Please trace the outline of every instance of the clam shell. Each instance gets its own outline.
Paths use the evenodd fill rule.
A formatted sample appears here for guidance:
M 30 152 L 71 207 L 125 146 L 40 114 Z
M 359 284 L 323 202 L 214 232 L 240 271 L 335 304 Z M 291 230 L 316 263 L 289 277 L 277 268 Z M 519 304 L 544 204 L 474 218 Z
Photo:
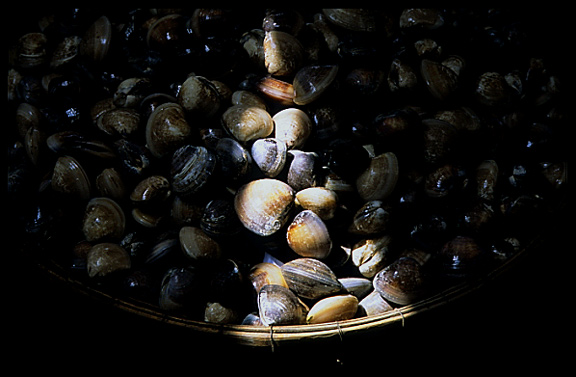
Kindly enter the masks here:
M 299 70 L 296 74 L 293 81 L 294 97 L 293 101 L 298 105 L 306 105 L 318 99 L 328 88 L 337 76 L 338 70 L 338 65 L 315 65 L 305 67 Z
M 498 166 L 495 160 L 485 160 L 477 167 L 476 172 L 477 195 L 481 198 L 488 201 L 492 201 L 494 198 L 494 193 L 497 181 L 498 175 Z
M 343 286 L 334 273 L 325 263 L 313 258 L 298 258 L 286 263 L 281 266 L 282 273 L 287 283 L 289 288 L 301 297 L 315 300 L 335 294 L 343 290 Z
M 387 152 L 372 158 L 369 166 L 365 171 L 360 174 L 356 180 L 356 186 L 358 193 L 362 199 L 366 201 L 377 200 L 382 200 L 388 197 L 393 191 L 396 185 L 398 178 L 398 160 L 396 156 L 393 152 Z
M 367 278 L 351 277 L 344 278 L 340 278 L 339 280 L 343 286 L 344 290 L 354 296 L 360 300 L 367 296 L 373 289 L 372 280 Z
M 439 100 L 445 100 L 455 92 L 458 86 L 458 75 L 449 65 L 445 65 L 439 62 L 426 59 L 423 59 L 421 65 L 421 74 L 429 91 L 433 97 Z
M 313 126 L 311 121 L 307 114 L 303 110 L 295 108 L 289 108 L 280 111 L 274 115 L 273 119 L 275 127 L 274 134 L 275 138 L 279 139 L 285 142 L 288 149 L 299 149 L 303 147 L 311 134 Z
M 137 131 L 140 125 L 140 115 L 137 110 L 130 108 L 116 108 L 106 112 L 99 117 L 97 123 L 98 128 L 107 134 L 112 136 L 119 135 L 123 137 L 129 136 Z
M 249 230 L 261 236 L 268 236 L 279 230 L 288 220 L 294 201 L 294 190 L 287 184 L 279 180 L 267 178 L 252 181 L 238 189 L 234 199 L 234 207 L 242 224 Z
M 109 197 L 114 200 L 120 200 L 124 198 L 126 194 L 126 189 L 125 185 L 121 176 L 116 169 L 112 168 L 105 168 L 96 178 L 96 186 L 101 196 Z
M 303 257 L 309 257 L 321 259 L 325 258 L 329 255 L 332 248 L 332 241 L 327 227 L 320 217 L 310 210 L 304 210 L 297 214 L 292 222 L 288 227 L 286 236 L 288 244 L 294 252 Z
M 83 36 L 79 46 L 80 55 L 84 56 L 96 62 L 100 62 L 107 56 L 110 45 L 112 34 L 112 26 L 109 19 L 105 16 L 102 16 L 95 21 L 87 30 Z
M 280 104 L 288 106 L 293 105 L 294 91 L 293 84 L 268 76 L 261 79 L 256 85 L 256 89 L 266 97 Z
M 177 194 L 184 195 L 191 195 L 201 190 L 207 185 L 216 169 L 217 159 L 215 153 L 202 146 L 185 145 L 175 151 L 172 157 L 172 165 L 171 169 L 172 175 L 172 185 L 173 189 Z
M 282 76 L 290 75 L 296 72 L 300 67 L 304 60 L 304 48 L 297 38 L 290 34 L 280 31 L 270 31 L 265 33 L 264 44 L 264 51 L 265 67 L 271 75 Z
M 76 159 L 70 156 L 61 156 L 56 162 L 52 176 L 51 185 L 55 191 L 74 196 L 84 200 L 88 200 L 90 196 L 91 185 L 88 177 L 82 166 L 80 164 Z
M 336 321 L 340 321 L 350 319 L 354 317 L 358 308 L 358 300 L 355 296 L 348 294 L 344 295 L 339 295 L 325 298 L 319 301 L 312 306 L 307 314 L 306 321 L 307 324 L 315 324 Z
M 219 171 L 222 177 L 233 182 L 240 180 L 246 176 L 251 170 L 252 163 L 253 159 L 249 151 L 241 144 L 233 138 L 223 137 L 216 142 L 215 150 L 219 164 Z
M 394 308 L 375 290 L 374 290 L 360 301 L 358 305 L 358 311 L 368 316 L 384 313 Z
M 323 14 L 335 25 L 349 30 L 363 32 L 374 32 L 381 29 L 383 25 L 379 19 L 380 14 L 371 9 L 322 9 Z
M 259 314 L 261 321 L 265 326 L 282 325 L 294 325 L 305 324 L 308 307 L 289 289 L 280 285 L 265 285 L 259 292 L 257 301 Z
M 263 173 L 270 178 L 276 177 L 284 168 L 287 156 L 287 147 L 285 142 L 276 138 L 262 138 L 264 139 L 259 139 L 254 142 L 251 149 L 251 153 L 253 160 Z
M 168 198 L 171 192 L 170 189 L 171 185 L 167 178 L 160 175 L 153 175 L 144 179 L 138 183 L 130 195 L 130 199 L 135 202 L 144 202 L 148 203 L 153 202 L 161 202 Z
M 153 155 L 159 158 L 170 154 L 180 147 L 184 145 L 191 135 L 192 130 L 186 120 L 182 107 L 174 103 L 168 102 L 157 107 L 152 113 L 148 119 L 146 127 L 146 144 Z
M 354 215 L 352 223 L 349 228 L 349 232 L 360 235 L 371 235 L 383 232 L 386 228 L 389 221 L 389 214 L 384 207 L 384 203 L 379 200 L 373 200 L 367 202 L 359 208 Z
M 406 305 L 411 303 L 418 299 L 422 293 L 424 285 L 424 279 L 420 264 L 412 258 L 402 257 L 397 260 L 379 272 L 374 277 L 373 284 L 376 291 L 385 299 L 399 305 Z
M 131 261 L 130 256 L 127 251 L 117 244 L 113 243 L 100 243 L 93 246 L 87 254 L 87 271 L 90 278 L 106 276 L 118 271 L 130 269 L 131 265 Z
M 220 109 L 221 103 L 220 95 L 216 86 L 211 83 L 211 81 L 201 76 L 190 76 L 183 83 L 177 98 L 178 102 L 187 113 L 201 117 L 208 118 L 214 115 Z
M 272 118 L 267 111 L 259 107 L 240 105 L 234 105 L 227 109 L 222 116 L 222 120 L 225 128 L 232 136 L 242 143 L 269 136 L 273 132 L 274 126 Z
M 351 253 L 353 263 L 357 266 L 360 273 L 367 278 L 371 278 L 390 263 L 390 252 L 388 247 L 391 241 L 391 237 L 389 235 L 385 235 L 374 239 L 366 239 L 355 244 Z
M 310 210 L 317 214 L 322 220 L 328 220 L 334 217 L 338 204 L 338 196 L 334 191 L 323 187 L 311 187 L 297 192 L 295 198 L 295 204 L 306 210 Z
M 185 255 L 194 260 L 218 259 L 222 254 L 222 252 L 219 244 L 205 233 L 202 229 L 194 226 L 185 226 L 180 229 L 179 236 L 180 245 Z
M 112 199 L 104 197 L 97 197 L 90 200 L 87 204 L 83 219 L 82 228 L 83 233 L 87 241 L 92 242 L 107 239 L 121 239 L 124 234 L 125 226 L 125 216 L 121 207 Z
M 287 182 L 294 190 L 299 191 L 311 187 L 317 186 L 316 175 L 316 163 L 318 155 L 314 152 L 309 152 L 291 149 L 288 153 L 293 156 L 293 158 L 288 171 Z
M 484 253 L 482 249 L 475 240 L 474 238 L 466 236 L 457 236 L 445 243 L 439 252 L 435 257 L 435 261 L 439 266 L 441 273 L 448 277 L 459 278 L 473 274 L 483 261 Z
M 280 267 L 272 263 L 267 262 L 263 262 L 255 265 L 251 268 L 249 274 L 249 278 L 256 292 L 258 292 L 266 285 L 272 285 L 272 284 L 284 286 L 284 287 L 289 288 L 282 274 Z

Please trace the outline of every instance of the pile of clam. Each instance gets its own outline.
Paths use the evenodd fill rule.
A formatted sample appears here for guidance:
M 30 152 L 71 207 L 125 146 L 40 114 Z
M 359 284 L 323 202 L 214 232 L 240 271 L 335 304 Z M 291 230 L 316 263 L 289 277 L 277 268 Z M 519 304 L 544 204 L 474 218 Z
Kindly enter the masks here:
M 76 277 L 115 296 L 156 304 L 161 311 L 208 322 L 267 326 L 313 324 L 379 314 L 421 300 L 448 286 L 490 271 L 527 246 L 539 222 L 551 213 L 566 189 L 567 165 L 561 136 L 564 132 L 563 98 L 558 78 L 546 59 L 531 52 L 526 32 L 507 12 L 421 9 L 378 11 L 355 9 L 231 11 L 214 9 L 137 9 L 121 13 L 72 8 L 38 16 L 13 42 L 9 54 L 8 99 L 11 118 L 7 193 L 19 206 L 17 227 L 43 257 L 54 260 Z

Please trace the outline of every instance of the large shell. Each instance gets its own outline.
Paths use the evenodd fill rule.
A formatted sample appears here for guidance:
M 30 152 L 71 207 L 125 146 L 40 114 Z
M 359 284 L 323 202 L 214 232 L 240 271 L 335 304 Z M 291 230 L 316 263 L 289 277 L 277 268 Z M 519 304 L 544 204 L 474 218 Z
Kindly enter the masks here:
M 87 175 L 83 168 L 77 160 L 70 156 L 59 157 L 55 165 L 51 181 L 51 185 L 54 190 L 59 192 L 77 197 L 83 200 L 89 199 L 91 186 Z
M 294 201 L 294 190 L 284 182 L 275 179 L 265 178 L 264 179 L 254 180 L 239 188 L 234 199 L 234 206 L 240 220 L 245 227 L 256 234 L 263 236 L 267 236 L 271 235 L 280 229 L 288 220 Z
M 177 194 L 184 195 L 194 194 L 204 188 L 210 180 L 216 168 L 217 158 L 215 153 L 202 146 L 185 145 L 174 152 L 172 159 L 172 187 Z
M 270 31 L 265 33 L 264 44 L 264 50 L 265 64 L 266 68 L 271 75 L 282 76 L 290 75 L 296 72 L 300 67 L 304 60 L 304 48 L 297 38 L 288 33 L 280 31 Z
M 375 290 L 387 300 L 400 305 L 406 305 L 412 303 L 421 296 L 424 286 L 424 279 L 420 264 L 412 258 L 402 257 L 397 260 L 379 272 L 374 278 L 373 283 Z
M 227 131 L 240 142 L 246 142 L 269 136 L 273 132 L 274 126 L 272 118 L 268 112 L 260 107 L 240 105 L 234 105 L 227 109 L 222 116 L 223 123 Z
M 282 325 L 295 325 L 304 324 L 306 320 L 306 315 L 308 311 L 308 307 L 289 289 L 283 286 L 282 285 L 266 285 L 259 291 L 258 298 L 258 308 L 261 321 L 265 326 Z
M 295 108 L 289 108 L 280 111 L 274 115 L 273 119 L 275 127 L 274 134 L 276 138 L 285 142 L 288 149 L 299 149 L 303 147 L 312 132 L 312 123 L 308 115 L 303 110 Z
M 93 246 L 87 254 L 87 269 L 89 277 L 103 277 L 115 272 L 129 269 L 131 266 L 131 261 L 130 256 L 127 251 L 117 244 L 113 243 L 100 243 Z
M 338 66 L 334 65 L 315 65 L 311 66 L 307 66 L 299 70 L 296 74 L 293 81 L 294 97 L 293 101 L 298 105 L 306 105 L 316 100 L 321 94 L 325 92 L 337 76 L 338 70 Z
M 286 263 L 281 266 L 282 273 L 290 289 L 295 292 L 298 296 L 314 300 L 329 296 L 344 290 L 342 284 L 332 270 L 324 263 L 314 258 L 298 258 Z
M 148 119 L 146 127 L 146 143 L 151 153 L 156 157 L 160 158 L 173 152 L 178 148 L 185 144 L 192 132 L 191 128 L 187 122 L 182 107 L 177 104 L 168 102 L 157 107 L 153 112 Z
M 338 204 L 338 196 L 334 191 L 323 187 L 311 187 L 297 192 L 295 198 L 295 204 L 306 210 L 310 210 L 317 214 L 322 220 L 328 220 L 334 217 Z
M 315 324 L 336 321 L 346 320 L 354 317 L 358 308 L 358 300 L 355 296 L 348 294 L 343 295 L 338 295 L 325 298 L 319 301 L 311 307 L 306 318 L 306 324 Z
M 371 159 L 370 165 L 365 171 L 360 174 L 356 180 L 356 188 L 361 198 L 366 201 L 373 200 L 382 200 L 389 196 L 393 191 L 396 185 L 398 178 L 398 161 L 396 155 L 392 152 L 386 152 Z
M 178 94 L 178 102 L 187 113 L 198 116 L 208 118 L 215 114 L 220 109 L 221 99 L 217 88 L 211 81 L 201 76 L 191 76 L 185 80 Z
M 84 215 L 82 229 L 84 235 L 87 241 L 92 242 L 107 239 L 119 239 L 124 235 L 125 225 L 125 217 L 122 208 L 112 199 L 104 197 L 97 197 L 90 200 L 87 205 Z
M 93 23 L 84 34 L 79 45 L 80 54 L 96 62 L 100 62 L 107 56 L 111 41 L 112 33 L 112 26 L 109 19 L 105 16 L 102 16 Z
M 284 168 L 287 157 L 287 147 L 285 142 L 276 138 L 262 138 L 264 139 L 259 139 L 254 142 L 251 149 L 251 154 L 255 163 L 266 176 L 272 178 L 277 176 Z
M 290 225 L 287 230 L 287 242 L 291 249 L 299 255 L 303 257 L 309 257 L 321 259 L 325 258 L 329 255 L 332 248 L 332 241 L 327 227 L 320 217 L 310 210 L 305 210 L 298 213 Z

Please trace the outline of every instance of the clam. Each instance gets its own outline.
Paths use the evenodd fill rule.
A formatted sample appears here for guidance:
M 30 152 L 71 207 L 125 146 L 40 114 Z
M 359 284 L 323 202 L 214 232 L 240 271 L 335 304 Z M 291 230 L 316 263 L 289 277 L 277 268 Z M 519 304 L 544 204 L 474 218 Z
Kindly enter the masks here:
M 295 108 L 288 108 L 278 112 L 273 116 L 274 126 L 275 126 L 274 133 L 275 138 L 279 139 L 285 142 L 288 149 L 301 149 L 305 144 L 312 132 L 313 125 L 308 115 L 303 110 Z
M 444 244 L 440 251 L 436 256 L 436 261 L 441 273 L 448 277 L 455 278 L 461 278 L 472 274 L 476 271 L 483 261 L 484 253 L 481 247 L 472 237 L 459 235 Z
M 332 241 L 327 227 L 320 217 L 310 210 L 304 210 L 297 214 L 292 222 L 288 227 L 286 236 L 288 244 L 295 253 L 303 257 L 310 257 L 320 259 L 326 258 L 329 255 L 332 248 Z
M 266 326 L 285 325 L 298 325 L 306 323 L 306 316 L 309 309 L 291 290 L 283 286 L 282 285 L 266 285 L 261 288 L 259 292 L 257 301 L 259 314 L 261 322 Z
M 231 324 L 238 323 L 240 318 L 239 314 L 237 309 L 227 306 L 219 302 L 208 302 L 205 309 L 204 316 L 204 321 L 206 322 L 220 324 Z
M 276 138 L 262 138 L 264 139 L 259 139 L 254 142 L 251 149 L 251 154 L 254 162 L 264 174 L 266 176 L 270 178 L 276 177 L 284 168 L 287 156 L 287 147 L 285 142 Z
M 287 182 L 295 191 L 299 191 L 311 187 L 317 186 L 317 177 L 316 173 L 318 156 L 315 152 L 311 152 L 292 149 L 288 152 L 293 158 L 288 171 Z
M 151 88 L 151 82 L 149 78 L 133 77 L 122 81 L 118 86 L 113 96 L 113 101 L 116 106 L 132 108 L 139 106 L 142 100 L 149 95 Z
M 105 197 L 95 197 L 88 202 L 84 214 L 82 225 L 82 231 L 87 241 L 92 242 L 108 239 L 113 240 L 118 240 L 122 238 L 124 234 L 126 222 L 124 213 L 121 207 L 112 199 Z
M 475 91 L 476 97 L 479 102 L 487 106 L 506 106 L 511 100 L 512 96 L 512 92 L 511 88 L 506 80 L 506 77 L 497 72 L 488 72 L 481 74 L 477 81 Z
M 398 160 L 396 156 L 393 152 L 386 152 L 371 159 L 369 167 L 359 175 L 355 182 L 358 193 L 362 199 L 366 201 L 375 200 L 382 200 L 388 197 L 393 191 L 396 185 L 398 178 Z
M 128 175 L 135 177 L 143 177 L 149 170 L 153 160 L 153 156 L 149 149 L 145 146 L 142 146 L 134 142 L 121 138 L 114 143 L 116 153 L 118 157 L 122 169 L 128 173 Z
M 222 252 L 219 244 L 205 233 L 202 229 L 194 226 L 185 226 L 180 229 L 179 236 L 180 245 L 185 255 L 194 260 L 218 259 L 222 254 Z
M 169 269 L 164 275 L 162 279 L 159 300 L 159 305 L 163 310 L 172 311 L 179 311 L 201 305 L 203 301 L 205 285 L 203 278 L 198 269 L 191 266 L 186 267 L 174 267 Z
M 198 224 L 203 215 L 204 207 L 203 203 L 199 203 L 192 200 L 184 199 L 178 195 L 175 195 L 172 202 L 171 213 L 172 220 L 179 225 L 183 225 Z
M 354 215 L 352 223 L 349 228 L 348 231 L 354 234 L 363 235 L 371 235 L 383 232 L 386 228 L 389 222 L 389 213 L 384 206 L 383 202 L 379 200 L 372 200 L 374 201 L 369 201 L 360 207 Z
M 337 76 L 338 70 L 338 65 L 312 65 L 304 67 L 297 72 L 293 80 L 294 98 L 293 100 L 296 105 L 306 105 L 311 103 L 318 99 L 330 86 Z
M 115 168 L 105 168 L 96 178 L 96 186 L 101 196 L 108 197 L 114 200 L 120 200 L 124 198 L 126 194 L 126 187 L 123 180 L 121 176 Z
M 233 203 L 231 200 L 219 199 L 214 199 L 209 201 L 204 208 L 200 222 L 200 228 L 209 236 L 215 239 L 225 239 L 238 233 L 241 226 L 235 211 Z
M 376 291 L 385 299 L 399 305 L 406 305 L 411 303 L 421 297 L 424 287 L 424 276 L 420 264 L 412 258 L 402 257 L 397 260 L 379 272 L 374 277 L 373 284 Z
M 352 31 L 367 32 L 374 32 L 380 30 L 383 26 L 380 12 L 369 9 L 323 9 L 322 11 L 329 21 L 338 26 Z
M 256 85 L 256 89 L 266 97 L 282 105 L 290 106 L 294 104 L 293 100 L 294 98 L 294 91 L 293 84 L 287 82 L 276 78 L 270 77 L 263 77 Z
M 178 102 L 188 114 L 206 118 L 213 116 L 220 109 L 221 103 L 220 95 L 215 85 L 205 77 L 192 75 L 185 80 L 178 94 Z
M 251 267 L 249 274 L 249 278 L 256 292 L 258 292 L 266 285 L 280 285 L 289 288 L 282 274 L 280 267 L 272 263 L 268 262 L 261 262 Z
M 399 23 L 400 27 L 404 29 L 417 28 L 432 30 L 436 29 L 444 25 L 444 19 L 440 10 L 435 9 L 413 8 L 409 8 L 403 10 L 400 16 Z
M 323 262 L 314 258 L 297 258 L 282 265 L 281 270 L 288 287 L 299 296 L 305 298 L 315 300 L 341 292 L 344 287 L 332 270 Z
M 184 145 L 175 151 L 172 157 L 171 171 L 172 175 L 172 187 L 175 192 L 180 195 L 188 195 L 193 194 L 203 189 L 211 179 L 216 169 L 217 158 L 215 153 L 202 146 Z
M 458 130 L 476 131 L 480 129 L 481 125 L 480 119 L 476 113 L 471 109 L 467 107 L 461 107 L 455 109 L 438 111 L 434 116 L 434 119 L 436 119 L 447 122 L 453 125 Z
M 105 16 L 102 16 L 92 23 L 83 36 L 79 46 L 79 54 L 96 62 L 102 61 L 107 56 L 111 41 L 112 35 L 112 26 L 109 19 Z
M 146 127 L 146 144 L 153 155 L 159 158 L 170 154 L 180 147 L 184 145 L 191 135 L 192 130 L 186 120 L 182 107 L 177 104 L 168 102 L 157 107 L 148 119 Z
M 413 90 L 417 86 L 418 80 L 417 75 L 411 66 L 399 59 L 394 59 L 391 64 L 390 70 L 388 74 L 387 81 L 391 92 L 404 92 Z
M 391 259 L 391 253 L 389 247 L 391 240 L 391 238 L 388 234 L 380 237 L 371 239 L 367 239 L 360 241 L 354 245 L 351 254 L 354 265 L 358 267 L 358 270 L 364 277 L 371 278 L 390 263 Z
M 262 98 L 256 94 L 247 90 L 238 90 L 232 93 L 231 98 L 232 105 L 239 105 L 252 106 L 259 107 L 265 110 L 267 109 L 266 104 Z
M 131 265 L 130 255 L 120 246 L 114 243 L 100 243 L 93 246 L 87 254 L 87 271 L 90 278 L 108 276 L 113 273 L 124 270 L 130 269 Z
M 306 320 L 306 324 L 315 324 L 336 321 L 340 321 L 350 319 L 354 317 L 358 308 L 358 300 L 355 296 L 348 294 L 338 295 L 325 298 L 320 300 L 311 307 L 307 315 Z
M 347 277 L 345 278 L 340 278 L 339 280 L 343 286 L 344 290 L 355 297 L 360 300 L 373 290 L 372 282 L 370 279 L 361 277 Z
M 234 199 L 234 207 L 239 218 L 244 227 L 258 235 L 265 236 L 271 235 L 280 229 L 288 221 L 294 201 L 294 190 L 288 185 L 280 180 L 265 178 L 252 181 L 239 188 Z
M 248 150 L 240 143 L 233 138 L 223 137 L 216 142 L 215 150 L 219 164 L 219 173 L 227 183 L 237 182 L 247 176 L 251 169 L 253 158 Z
M 295 73 L 301 66 L 304 60 L 304 48 L 297 38 L 290 34 L 282 31 L 270 31 L 265 33 L 264 44 L 264 50 L 265 66 L 267 70 L 271 75 L 280 76 L 286 76 Z
M 79 46 L 82 39 L 78 36 L 72 35 L 64 38 L 55 48 L 51 58 L 50 64 L 51 68 L 56 69 L 74 60 L 78 56 L 79 52 Z
M 42 114 L 38 108 L 26 102 L 21 102 L 18 106 L 16 110 L 15 119 L 19 135 L 24 138 L 28 130 L 32 127 L 39 127 Z
M 273 30 L 286 32 L 292 35 L 297 35 L 300 30 L 304 27 L 305 23 L 304 19 L 301 13 L 295 10 L 289 9 L 267 9 L 262 23 L 262 27 L 264 31 L 268 32 Z
M 477 193 L 478 197 L 491 202 L 494 198 L 494 194 L 495 188 L 497 182 L 498 174 L 498 166 L 495 160 L 484 160 L 479 165 L 476 170 L 476 181 Z
M 171 187 L 168 179 L 160 175 L 153 175 L 144 179 L 137 184 L 130 195 L 130 199 L 134 202 L 139 203 L 157 203 L 162 202 L 168 198 L 171 193 L 170 189 Z
M 156 19 L 148 28 L 146 36 L 146 43 L 149 48 L 164 51 L 178 48 L 184 41 L 186 37 L 186 25 L 187 19 L 181 15 L 176 13 L 172 13 Z
M 90 195 L 91 187 L 90 181 L 84 169 L 76 159 L 70 156 L 63 156 L 58 158 L 54 167 L 51 182 L 51 186 L 55 191 L 70 195 L 85 200 L 89 199 Z
M 367 316 L 377 315 L 394 309 L 383 297 L 378 291 L 374 290 L 361 300 L 358 305 L 358 311 Z
M 46 144 L 51 151 L 60 154 L 71 154 L 86 157 L 104 159 L 111 159 L 117 156 L 112 148 L 106 143 L 97 139 L 93 139 L 81 133 L 73 131 L 62 131 L 51 135 L 46 140 Z
M 424 187 L 424 191 L 429 197 L 436 198 L 443 198 L 450 194 L 454 189 L 456 181 L 456 175 L 457 175 L 455 167 L 452 164 L 448 163 L 437 167 L 428 174 L 425 178 Z
M 97 124 L 98 128 L 107 134 L 112 136 L 117 135 L 124 137 L 130 136 L 130 135 L 135 133 L 139 129 L 140 121 L 140 115 L 137 110 L 130 108 L 118 108 L 108 111 L 98 118 Z
M 463 60 L 455 57 L 452 59 L 448 59 L 442 62 L 433 61 L 428 59 L 423 59 L 421 65 L 421 74 L 429 91 L 433 97 L 439 100 L 445 100 L 455 92 L 459 84 L 459 71 L 463 65 Z
M 47 46 L 48 40 L 45 34 L 40 32 L 34 32 L 23 35 L 19 38 L 18 43 L 17 60 L 20 67 L 26 69 L 37 67 L 46 63 L 48 59 L 47 50 Z
M 42 130 L 35 126 L 29 128 L 26 134 L 24 139 L 24 143 L 28 156 L 30 160 L 34 165 L 38 165 L 42 162 L 42 158 L 44 154 L 46 147 L 46 135 Z
M 453 151 L 455 147 L 454 143 L 456 139 L 457 131 L 456 127 L 445 121 L 434 119 L 424 119 L 422 123 L 424 127 L 424 157 L 427 162 L 435 164 L 445 161 Z
M 306 210 L 310 210 L 317 214 L 322 220 L 328 220 L 334 218 L 338 205 L 338 196 L 334 191 L 324 187 L 311 187 L 297 192 L 295 198 L 295 204 Z
M 242 143 L 251 141 L 269 136 L 273 131 L 274 127 L 274 123 L 269 113 L 265 110 L 259 107 L 240 105 L 234 105 L 229 108 L 223 113 L 222 118 L 223 124 L 226 130 L 235 138 Z
M 251 62 L 257 67 L 265 68 L 264 47 L 264 42 L 265 34 L 264 30 L 260 29 L 253 29 L 246 32 L 242 36 L 240 42 L 243 48 L 246 52 Z

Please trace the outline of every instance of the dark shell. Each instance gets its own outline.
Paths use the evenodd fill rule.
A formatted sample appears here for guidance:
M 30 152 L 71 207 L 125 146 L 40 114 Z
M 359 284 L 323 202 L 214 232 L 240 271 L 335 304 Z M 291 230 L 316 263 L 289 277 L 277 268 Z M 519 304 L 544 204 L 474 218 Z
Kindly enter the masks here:
M 174 152 L 172 159 L 172 187 L 177 194 L 185 195 L 189 195 L 197 192 L 204 188 L 210 180 L 216 168 L 217 159 L 215 153 L 201 146 L 185 145 Z
M 406 305 L 411 303 L 418 299 L 421 295 L 424 287 L 424 277 L 419 263 L 412 258 L 402 257 L 381 271 L 374 277 L 373 284 L 375 289 L 384 299 L 400 305 Z

